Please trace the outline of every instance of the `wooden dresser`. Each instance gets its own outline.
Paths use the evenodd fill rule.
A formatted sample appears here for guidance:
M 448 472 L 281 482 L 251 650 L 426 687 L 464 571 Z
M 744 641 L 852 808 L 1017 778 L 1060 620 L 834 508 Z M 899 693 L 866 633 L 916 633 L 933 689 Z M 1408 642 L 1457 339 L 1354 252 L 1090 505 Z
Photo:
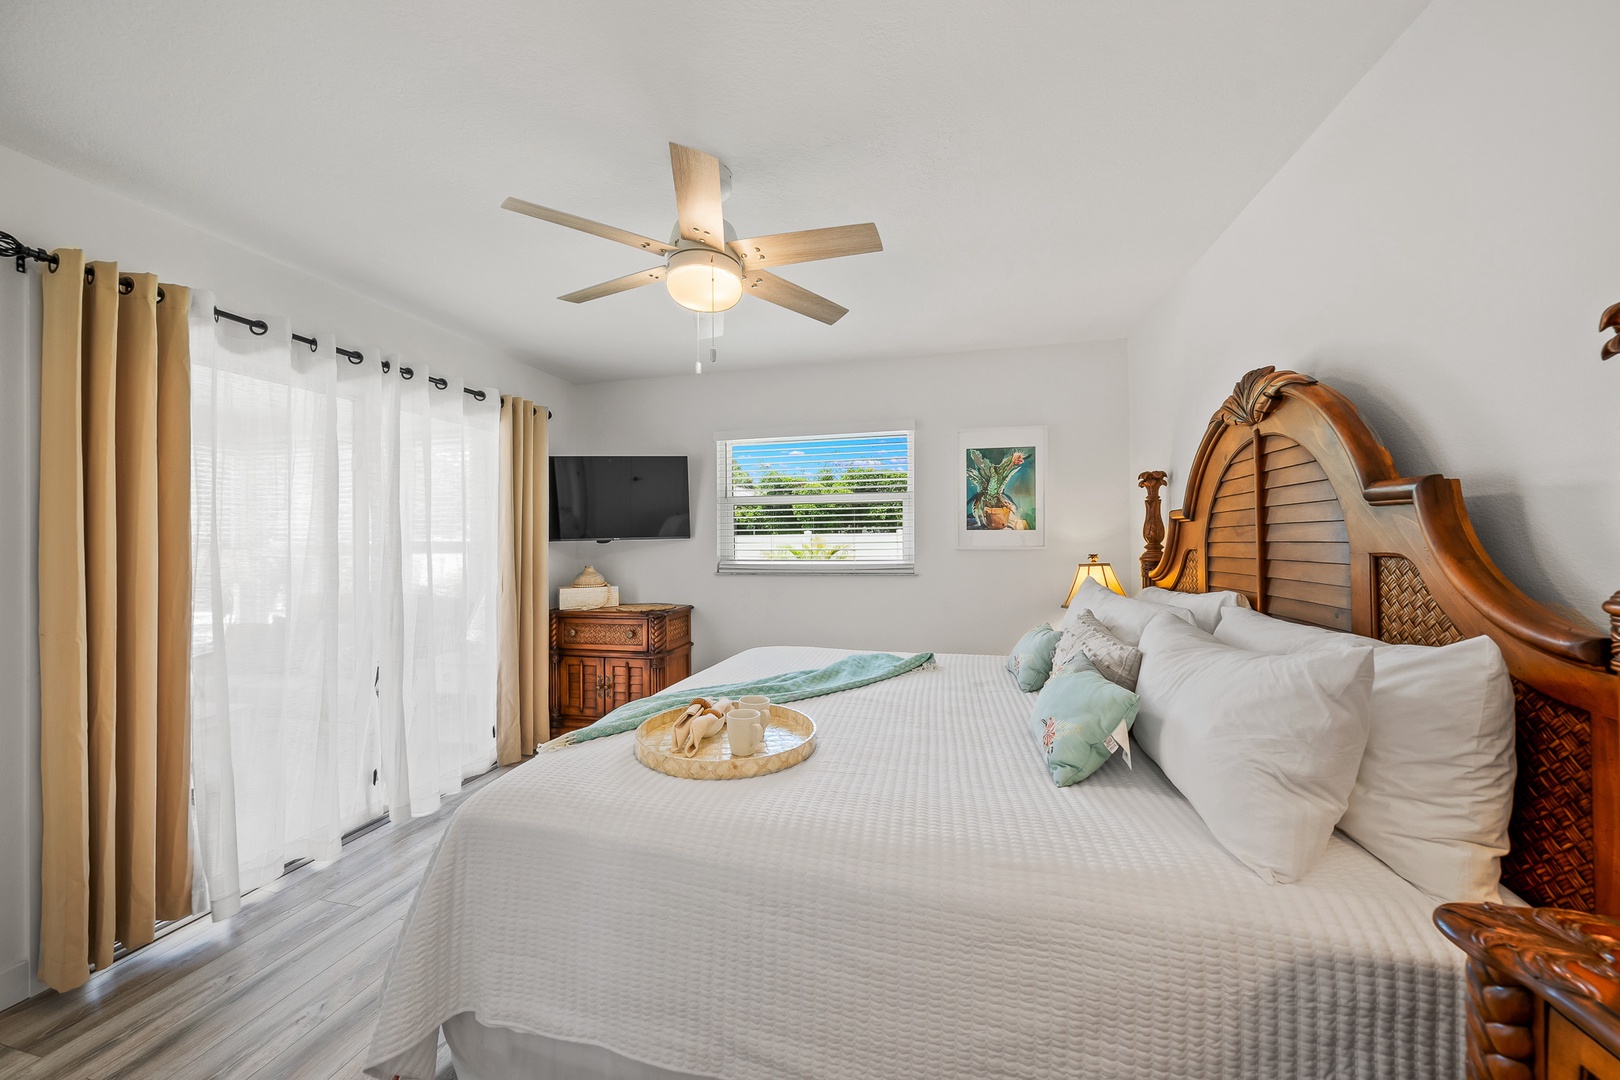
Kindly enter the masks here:
M 691 674 L 691 605 L 637 604 L 585 610 L 551 611 L 551 736 L 586 726 L 621 704 L 658 692 Z
M 1620 920 L 1575 911 L 1510 907 L 1493 904 L 1447 904 L 1436 910 L 1435 921 L 1445 935 L 1468 955 L 1467 1076 L 1469 1080 L 1620 1080 Z

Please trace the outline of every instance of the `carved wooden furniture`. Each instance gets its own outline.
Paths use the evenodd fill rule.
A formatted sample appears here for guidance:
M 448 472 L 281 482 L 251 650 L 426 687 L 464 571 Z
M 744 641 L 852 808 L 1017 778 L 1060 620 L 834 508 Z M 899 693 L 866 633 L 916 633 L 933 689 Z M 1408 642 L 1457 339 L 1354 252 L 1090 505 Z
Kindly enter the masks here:
M 1210 421 L 1188 474 L 1182 509 L 1171 514 L 1162 549 L 1144 583 L 1187 592 L 1228 589 L 1244 593 L 1256 609 L 1281 617 L 1401 643 L 1439 645 L 1483 634 L 1497 641 L 1513 677 L 1518 707 L 1518 780 L 1504 882 L 1530 903 L 1620 915 L 1620 741 L 1617 737 L 1620 685 L 1610 634 L 1580 625 L 1529 598 L 1503 576 L 1480 545 L 1471 525 L 1458 482 L 1439 475 L 1403 477 L 1349 400 L 1310 376 L 1266 367 L 1246 374 Z M 1160 479 L 1143 473 L 1148 495 L 1147 552 L 1155 551 Z M 1620 593 L 1606 604 L 1613 634 L 1620 638 Z
M 1620 354 L 1620 303 L 1616 303 L 1607 308 L 1600 318 L 1600 332 L 1615 330 L 1615 336 L 1604 343 L 1601 350 L 1601 359 L 1605 360 Z
M 1620 921 L 1571 911 L 1517 908 L 1491 904 L 1447 904 L 1438 909 L 1434 919 L 1444 934 L 1468 955 L 1467 1078 L 1473 1080 L 1620 1080 Z
M 1143 585 L 1149 585 L 1149 576 L 1162 557 L 1165 532 L 1160 510 L 1161 505 L 1159 490 L 1166 484 L 1167 472 L 1160 470 L 1139 473 L 1139 487 L 1146 489 L 1146 513 L 1143 530 L 1144 550 L 1140 560 Z
M 660 691 L 690 674 L 691 606 L 642 604 L 583 610 L 551 611 L 551 737 L 585 726 L 622 704 Z

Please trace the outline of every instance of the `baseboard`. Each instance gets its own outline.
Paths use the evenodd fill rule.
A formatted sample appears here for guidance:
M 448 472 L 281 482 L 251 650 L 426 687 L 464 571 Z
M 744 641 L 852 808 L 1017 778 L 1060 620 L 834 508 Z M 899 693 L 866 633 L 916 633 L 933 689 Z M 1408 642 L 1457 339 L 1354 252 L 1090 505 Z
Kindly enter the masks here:
M 31 963 L 25 959 L 0 973 L 0 1010 L 32 996 L 34 988 L 31 976 Z

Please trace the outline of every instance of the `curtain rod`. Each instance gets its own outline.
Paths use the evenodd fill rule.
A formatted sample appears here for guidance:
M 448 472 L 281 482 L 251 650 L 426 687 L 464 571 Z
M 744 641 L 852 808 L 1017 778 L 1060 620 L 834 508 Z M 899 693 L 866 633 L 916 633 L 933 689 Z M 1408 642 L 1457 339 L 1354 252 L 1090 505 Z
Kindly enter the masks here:
M 222 309 L 216 306 L 213 310 L 215 320 L 225 319 L 248 327 L 251 333 L 257 336 L 268 333 L 268 325 L 263 319 L 251 319 Z M 351 364 L 361 364 L 364 358 L 363 353 L 334 346 L 335 352 L 348 359 Z M 293 333 L 292 340 L 308 345 L 313 353 L 318 349 L 318 339 Z M 482 402 L 486 399 L 485 390 L 463 386 L 463 392 Z M 437 389 L 446 390 L 449 384 L 445 378 L 429 376 L 428 381 Z M 398 371 L 403 379 L 409 380 L 414 377 L 414 370 L 407 366 L 401 366 Z M 390 360 L 382 359 L 381 368 L 386 375 L 392 367 Z M 547 408 L 548 421 L 554 417 L 551 410 Z
M 247 327 L 254 336 L 262 336 L 268 332 L 268 325 L 263 319 L 252 319 L 227 311 L 216 306 L 212 309 L 215 322 L 224 319 Z M 348 359 L 351 364 L 361 364 L 364 358 L 361 352 L 334 346 L 335 352 Z M 318 350 L 318 339 L 293 333 L 292 340 L 308 345 L 313 353 Z M 485 390 L 463 387 L 464 392 L 479 401 L 486 400 Z M 447 389 L 447 379 L 429 376 L 429 382 L 437 389 Z M 399 372 L 402 378 L 408 380 L 414 378 L 414 369 L 401 365 Z M 381 362 L 382 371 L 387 374 L 391 369 L 391 362 L 384 358 Z
M 252 319 L 221 308 L 214 308 L 214 323 L 226 318 L 246 326 L 252 335 L 270 334 L 271 326 L 263 319 Z M 348 363 L 357 364 L 364 360 L 364 354 L 335 345 L 336 355 L 348 357 Z M 293 334 L 293 340 L 309 347 L 311 353 L 321 347 L 320 338 L 306 337 L 302 334 Z M 450 382 L 438 376 L 427 376 L 436 391 L 449 388 Z M 484 402 L 484 391 L 462 386 L 462 393 L 470 393 L 476 402 Z M 402 366 L 399 379 L 415 379 L 416 371 Z M 384 359 L 382 363 L 382 374 L 386 374 L 395 367 Z M 549 407 L 546 411 L 546 419 L 552 419 Z M 535 412 L 539 412 L 539 406 L 535 406 Z
M 5 232 L 0 232 L 0 258 L 14 258 L 16 270 L 20 273 L 26 272 L 28 259 L 47 263 L 50 271 L 54 273 L 59 265 L 59 257 L 41 249 L 31 248 L 23 244 L 14 236 Z
M 28 261 L 32 260 L 47 264 L 50 272 L 55 273 L 59 266 L 59 256 L 41 249 L 27 246 L 11 234 L 0 230 L 0 258 L 14 258 L 17 272 L 26 273 Z M 226 319 L 248 327 L 254 335 L 262 335 L 268 332 L 268 325 L 263 320 L 247 318 L 217 307 L 213 311 L 215 320 Z M 363 353 L 334 346 L 336 352 L 354 364 L 363 363 Z M 292 339 L 308 346 L 314 352 L 318 347 L 318 339 L 293 333 Z M 487 396 L 485 390 L 463 387 L 463 392 L 483 402 Z M 428 381 L 437 389 L 447 389 L 448 383 L 445 378 L 429 376 Z M 122 276 L 119 280 L 120 289 L 126 292 L 133 288 L 133 280 Z M 413 368 L 401 366 L 400 371 L 401 377 L 408 380 L 414 377 Z M 384 374 L 391 370 L 391 363 L 385 359 L 381 363 Z M 86 276 L 88 281 L 94 281 L 93 269 L 86 267 Z M 160 287 L 156 300 L 161 303 L 165 295 Z M 548 420 L 553 418 L 552 410 L 546 408 Z

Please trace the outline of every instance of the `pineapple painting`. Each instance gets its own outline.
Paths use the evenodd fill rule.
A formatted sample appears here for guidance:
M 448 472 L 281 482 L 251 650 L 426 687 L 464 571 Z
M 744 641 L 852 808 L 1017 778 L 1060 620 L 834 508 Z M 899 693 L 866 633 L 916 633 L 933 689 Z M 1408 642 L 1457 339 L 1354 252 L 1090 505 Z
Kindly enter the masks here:
M 965 464 L 967 485 L 967 528 L 971 530 L 1028 530 L 1036 528 L 1036 448 L 1032 446 L 967 448 Z

